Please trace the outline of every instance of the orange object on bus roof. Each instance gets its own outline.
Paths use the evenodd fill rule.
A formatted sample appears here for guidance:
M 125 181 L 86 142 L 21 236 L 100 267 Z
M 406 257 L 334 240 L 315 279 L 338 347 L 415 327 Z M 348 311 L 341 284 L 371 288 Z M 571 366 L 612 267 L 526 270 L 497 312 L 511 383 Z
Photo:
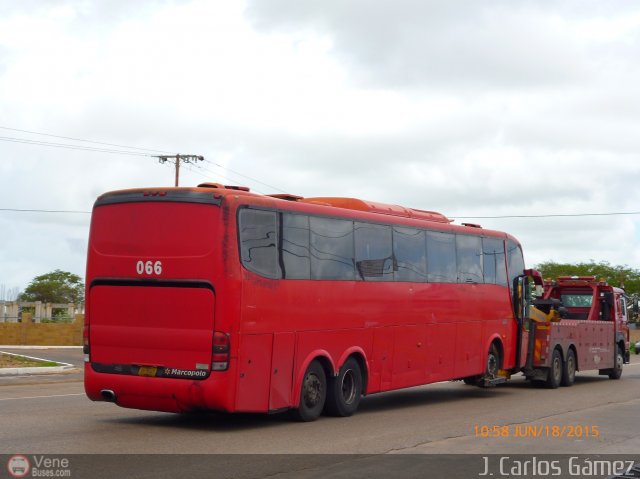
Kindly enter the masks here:
M 441 213 L 411 208 L 395 205 L 375 202 L 353 198 L 339 197 L 317 197 L 305 198 L 300 196 L 284 193 L 286 194 L 271 194 L 266 196 L 277 199 L 317 205 L 334 207 L 344 209 L 361 211 L 410 218 L 418 219 L 442 223 L 452 223 L 453 221 Z M 209 182 L 200 184 L 197 187 L 204 188 L 229 189 L 247 192 L 251 191 L 246 187 L 232 186 Z M 481 227 L 478 225 L 473 225 L 469 224 L 466 226 Z
M 452 221 L 442 214 L 437 212 L 408 208 L 397 205 L 386 204 L 352 198 L 334 197 L 316 197 L 312 198 L 304 198 L 297 201 L 304 203 L 323 205 L 346 209 L 376 213 L 402 217 L 413 218 L 443 223 L 451 223 Z

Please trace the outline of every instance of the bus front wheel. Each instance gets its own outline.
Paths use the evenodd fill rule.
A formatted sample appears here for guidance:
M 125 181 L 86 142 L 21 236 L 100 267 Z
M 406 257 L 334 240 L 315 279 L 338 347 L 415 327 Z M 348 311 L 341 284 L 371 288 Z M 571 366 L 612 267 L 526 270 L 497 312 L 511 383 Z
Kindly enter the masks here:
M 338 376 L 329 379 L 328 384 L 325 412 L 330 415 L 346 417 L 354 414 L 358 407 L 362 394 L 363 389 L 362 384 L 363 380 L 361 370 L 358 362 L 353 358 L 349 358 L 344 364 L 340 370 Z
M 323 367 L 318 361 L 314 360 L 308 367 L 303 378 L 301 387 L 300 400 L 298 408 L 293 410 L 292 414 L 294 418 L 299 421 L 308 422 L 316 420 L 320 415 L 324 407 L 327 390 L 326 376 Z

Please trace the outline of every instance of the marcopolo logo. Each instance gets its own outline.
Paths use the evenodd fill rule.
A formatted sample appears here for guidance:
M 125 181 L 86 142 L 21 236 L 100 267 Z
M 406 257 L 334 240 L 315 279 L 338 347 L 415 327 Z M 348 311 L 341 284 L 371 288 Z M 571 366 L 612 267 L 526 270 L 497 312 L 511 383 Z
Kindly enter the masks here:
M 14 455 L 9 458 L 7 465 L 7 469 L 11 477 L 20 478 L 26 477 L 30 471 L 31 467 L 30 463 L 27 457 L 23 455 Z

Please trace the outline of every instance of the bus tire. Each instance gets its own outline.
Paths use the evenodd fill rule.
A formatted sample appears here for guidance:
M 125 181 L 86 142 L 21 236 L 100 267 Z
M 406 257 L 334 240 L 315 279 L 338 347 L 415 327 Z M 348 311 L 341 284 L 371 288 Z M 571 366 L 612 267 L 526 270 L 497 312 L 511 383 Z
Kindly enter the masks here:
M 560 352 L 557 348 L 553 350 L 551 362 L 548 373 L 546 384 L 548 388 L 553 389 L 558 388 L 561 382 L 563 374 L 563 364 L 562 357 Z
M 495 379 L 498 375 L 501 366 L 500 365 L 501 358 L 497 348 L 493 343 L 490 348 L 487 356 L 485 376 L 489 379 Z
M 298 408 L 292 411 L 292 415 L 294 419 L 302 422 L 308 422 L 316 420 L 320 416 L 325 404 L 327 388 L 326 375 L 322 366 L 317 360 L 313 360 L 309 365 L 303 377 Z
M 563 364 L 561 385 L 566 387 L 570 387 L 574 383 L 575 379 L 576 369 L 576 359 L 575 354 L 572 348 L 569 348 L 567 352 L 567 357 Z
M 334 416 L 345 417 L 353 415 L 357 409 L 362 396 L 363 384 L 361 369 L 358 362 L 353 358 L 349 358 L 341 368 L 339 374 L 335 377 L 329 378 L 327 390 L 327 396 L 325 406 L 325 412 L 329 415 Z
M 619 345 L 616 348 L 616 352 L 615 363 L 614 368 L 611 369 L 608 375 L 610 379 L 614 379 L 616 380 L 621 378 L 624 360 L 624 355 L 622 350 Z

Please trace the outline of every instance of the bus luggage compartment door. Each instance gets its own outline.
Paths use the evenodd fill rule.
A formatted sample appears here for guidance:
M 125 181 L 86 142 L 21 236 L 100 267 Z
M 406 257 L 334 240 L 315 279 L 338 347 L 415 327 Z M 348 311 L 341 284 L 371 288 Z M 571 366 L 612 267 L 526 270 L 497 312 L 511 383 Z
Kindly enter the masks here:
M 146 371 L 159 371 L 158 376 L 168 375 L 173 370 L 187 378 L 200 378 L 199 374 L 189 376 L 189 372 L 205 372 L 207 377 L 211 368 L 215 300 L 214 289 L 207 287 L 190 287 L 190 282 L 183 285 L 133 285 L 127 283 L 117 284 L 94 285 L 90 291 L 90 334 L 91 362 L 123 368 L 134 374 L 142 368 Z

